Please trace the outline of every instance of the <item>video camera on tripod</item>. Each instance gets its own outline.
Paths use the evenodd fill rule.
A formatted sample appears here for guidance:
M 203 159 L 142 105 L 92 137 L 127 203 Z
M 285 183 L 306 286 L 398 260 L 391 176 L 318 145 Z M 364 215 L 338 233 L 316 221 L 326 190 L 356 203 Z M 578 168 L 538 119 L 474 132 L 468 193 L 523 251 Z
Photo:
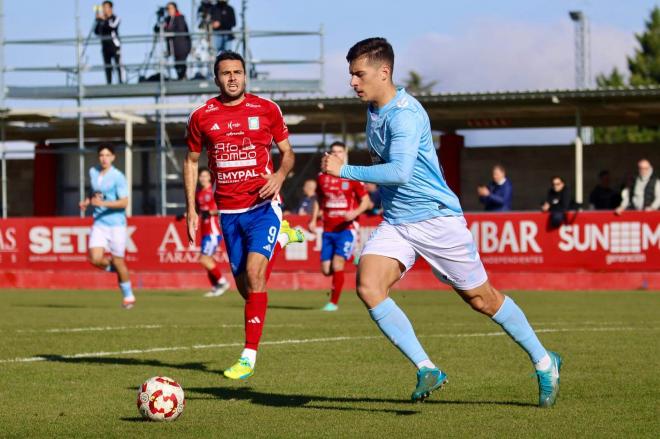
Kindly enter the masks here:
M 198 29 L 208 30 L 211 25 L 213 8 L 218 5 L 218 0 L 202 0 L 198 8 L 197 13 L 198 25 Z

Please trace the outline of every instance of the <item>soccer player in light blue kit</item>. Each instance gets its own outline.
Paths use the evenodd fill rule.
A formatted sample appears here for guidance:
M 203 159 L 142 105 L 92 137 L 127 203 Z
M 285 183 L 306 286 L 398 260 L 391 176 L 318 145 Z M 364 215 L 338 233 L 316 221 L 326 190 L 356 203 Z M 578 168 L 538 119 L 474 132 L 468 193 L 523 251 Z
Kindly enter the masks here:
M 362 101 L 368 102 L 366 135 L 374 165 L 370 166 L 346 165 L 334 156 L 326 155 L 322 161 L 322 171 L 338 177 L 379 184 L 384 210 L 384 219 L 365 244 L 359 263 L 357 279 L 357 293 L 367 307 L 372 318 L 384 334 L 417 368 L 417 385 L 411 396 L 413 401 L 422 401 L 447 381 L 447 375 L 431 361 L 418 340 L 407 316 L 388 295 L 389 290 L 413 265 L 419 255 L 430 264 L 436 277 L 451 286 L 473 309 L 490 317 L 528 354 L 536 370 L 539 387 L 539 407 L 550 407 L 555 403 L 559 388 L 560 355 L 544 349 L 522 311 L 511 298 L 503 295 L 489 283 L 472 236 L 467 227 L 458 199 L 445 182 L 434 147 L 428 115 L 418 101 L 403 89 L 397 89 L 392 82 L 394 55 L 391 45 L 384 38 L 370 38 L 354 44 L 347 56 L 352 87 Z
M 129 274 L 124 258 L 127 238 L 127 225 L 125 209 L 128 205 L 128 195 L 127 184 L 124 174 L 112 165 L 116 157 L 112 145 L 101 145 L 98 149 L 99 164 L 91 168 L 89 172 L 91 188 L 91 195 L 79 203 L 80 209 L 85 210 L 90 204 L 94 208 L 93 213 L 94 221 L 89 239 L 89 260 L 91 264 L 100 269 L 117 273 L 119 286 L 123 296 L 122 306 L 127 309 L 133 308 L 136 300 L 132 290 Z M 111 257 L 107 258 L 105 254 L 106 250 L 110 251 Z

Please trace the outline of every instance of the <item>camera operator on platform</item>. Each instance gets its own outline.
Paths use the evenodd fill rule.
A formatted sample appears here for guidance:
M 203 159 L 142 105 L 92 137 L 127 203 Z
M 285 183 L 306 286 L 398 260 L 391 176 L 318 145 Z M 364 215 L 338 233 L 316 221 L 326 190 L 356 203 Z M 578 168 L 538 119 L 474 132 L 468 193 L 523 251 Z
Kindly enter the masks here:
M 179 80 L 185 79 L 187 67 L 186 60 L 191 50 L 191 40 L 185 18 L 179 11 L 175 2 L 169 2 L 166 7 L 168 15 L 163 24 L 163 31 L 170 33 L 176 33 L 176 36 L 167 37 L 167 56 L 173 56 L 175 61 L 175 69 Z
M 119 83 L 123 83 L 123 69 L 121 65 L 120 52 L 120 43 L 118 31 L 120 20 L 113 12 L 113 3 L 110 1 L 104 1 L 101 6 L 97 6 L 94 8 L 96 12 L 96 24 L 94 29 L 94 33 L 102 38 L 101 44 L 107 84 L 112 84 L 112 59 L 114 61 Z

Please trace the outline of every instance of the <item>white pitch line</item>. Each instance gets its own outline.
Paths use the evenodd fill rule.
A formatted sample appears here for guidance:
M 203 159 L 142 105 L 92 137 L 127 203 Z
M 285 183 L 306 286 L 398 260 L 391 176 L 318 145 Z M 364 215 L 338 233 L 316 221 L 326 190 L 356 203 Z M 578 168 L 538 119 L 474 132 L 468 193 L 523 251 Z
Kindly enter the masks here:
M 185 351 L 243 346 L 244 342 L 232 342 L 234 343 L 210 344 L 201 344 L 189 346 L 158 347 L 143 349 L 135 349 L 107 352 L 94 352 L 63 355 L 55 355 L 59 360 L 88 358 L 160 352 Z M 346 336 L 304 339 L 289 339 L 273 341 L 264 341 L 259 344 L 264 345 L 286 345 L 348 341 L 382 339 L 382 335 L 375 336 Z M 655 330 L 659 328 L 613 327 L 603 327 L 599 328 L 571 328 L 555 329 L 549 328 L 536 330 L 537 333 L 587 332 L 624 331 L 649 330 Z M 501 331 L 496 332 L 453 334 L 440 334 L 418 335 L 422 338 L 457 338 L 502 336 L 507 335 Z M 10 359 L 0 359 L 0 364 L 17 363 L 26 363 L 48 361 L 50 357 L 36 356 Z
M 174 328 L 195 328 L 195 326 L 165 325 L 136 325 L 132 326 L 115 326 L 93 327 L 67 328 L 33 329 L 23 329 L 15 330 L 16 333 L 24 333 L 28 334 L 37 333 L 73 333 L 92 332 L 115 331 L 139 329 L 151 329 Z M 244 327 L 244 324 L 222 324 L 220 325 L 214 325 L 199 327 L 200 328 L 214 329 L 219 328 L 240 328 Z M 302 327 L 302 324 L 272 324 L 268 327 Z

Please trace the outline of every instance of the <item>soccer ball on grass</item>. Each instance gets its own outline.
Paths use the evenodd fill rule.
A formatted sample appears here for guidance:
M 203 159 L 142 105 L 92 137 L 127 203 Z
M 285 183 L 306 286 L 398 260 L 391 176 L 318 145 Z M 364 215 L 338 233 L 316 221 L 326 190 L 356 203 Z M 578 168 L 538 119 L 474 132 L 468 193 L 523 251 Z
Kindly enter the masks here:
M 184 391 L 178 383 L 167 377 L 157 376 L 149 379 L 142 384 L 138 390 L 137 405 L 139 411 L 143 418 L 153 421 L 174 421 L 181 415 L 185 407 Z

